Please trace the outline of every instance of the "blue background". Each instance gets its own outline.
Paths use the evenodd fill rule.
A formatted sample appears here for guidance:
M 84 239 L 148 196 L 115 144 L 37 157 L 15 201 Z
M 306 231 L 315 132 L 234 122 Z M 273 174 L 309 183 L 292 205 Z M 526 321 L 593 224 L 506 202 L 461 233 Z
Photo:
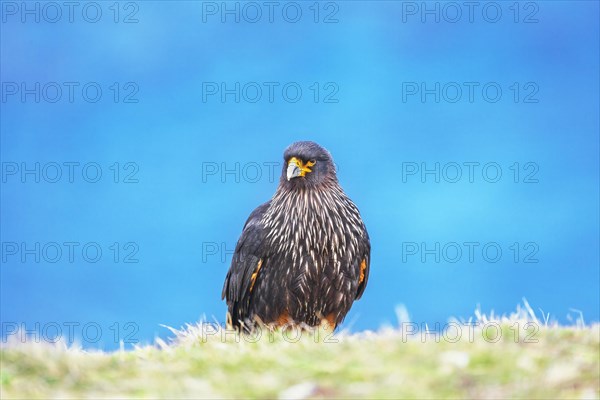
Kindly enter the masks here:
M 495 24 L 484 19 L 482 2 L 470 23 L 467 8 L 454 24 L 454 11 L 441 2 L 439 24 L 434 15 L 408 14 L 410 4 L 387 1 L 320 4 L 319 23 L 314 22 L 313 2 L 300 3 L 302 18 L 293 24 L 282 17 L 283 2 L 269 23 L 265 7 L 258 23 L 203 13 L 210 5 L 188 1 L 137 2 L 138 11 L 124 1 L 116 24 L 111 2 L 99 2 L 103 16 L 97 24 L 84 21 L 79 7 L 71 24 L 66 14 L 55 23 L 7 13 L 3 6 L 1 33 L 1 78 L 2 82 L 1 155 L 4 166 L 80 162 L 72 184 L 65 166 L 60 182 L 3 174 L 1 198 L 2 243 L 81 243 L 71 264 L 65 252 L 56 264 L 3 251 L 0 288 L 2 333 L 6 337 L 7 323 L 24 323 L 28 330 L 52 322 L 98 323 L 105 333 L 91 347 L 116 348 L 110 326 L 132 322 L 139 328 L 134 337 L 144 343 L 170 335 L 160 324 L 178 327 L 204 317 L 224 322 L 225 304 L 220 299 L 222 284 L 242 225 L 253 208 L 269 199 L 278 184 L 263 163 L 280 163 L 284 148 L 295 140 L 315 140 L 330 150 L 338 166 L 340 183 L 359 207 L 372 239 L 372 262 L 368 290 L 347 316 L 345 326 L 356 332 L 396 322 L 395 306 L 405 304 L 415 323 L 443 323 L 451 316 L 468 317 L 479 304 L 484 311 L 512 312 L 523 297 L 564 324 L 579 309 L 587 322 L 599 321 L 599 2 L 539 2 L 536 9 L 520 2 L 517 23 L 510 2 L 501 4 L 502 17 Z M 72 104 L 65 91 L 57 103 L 7 95 L 7 83 L 80 82 Z M 405 242 L 426 243 L 427 248 L 452 242 L 479 242 L 472 264 L 465 252 L 456 263 L 402 254 Z M 432 168 L 437 164 L 479 162 L 473 182 L 468 181 L 466 166 L 459 182 L 402 174 L 412 162 Z M 240 97 L 203 94 L 203 82 L 225 82 L 229 89 L 251 82 L 279 82 L 271 103 L 265 90 L 257 103 L 247 101 L 253 90 Z M 457 102 L 453 91 L 423 98 L 403 92 L 403 82 L 425 82 L 429 89 L 455 81 L 465 89 Z M 123 263 L 124 249 L 115 263 L 109 245 L 136 242 L 138 263 Z M 98 82 L 104 94 L 96 104 L 84 100 L 80 89 L 86 82 Z M 99 263 L 86 262 L 81 255 L 82 244 L 96 242 L 104 250 Z M 95 184 L 82 179 L 81 165 L 92 162 L 100 164 L 103 177 Z M 487 262 L 480 253 L 483 244 L 495 242 L 504 250 L 498 263 Z M 502 178 L 491 184 L 481 175 L 481 165 L 492 162 L 501 166 Z M 481 87 L 491 81 L 502 87 L 502 97 L 495 103 L 483 97 Z M 295 103 L 285 99 L 280 89 L 290 81 L 302 88 L 302 98 Z M 122 102 L 128 81 L 138 86 L 137 103 Z M 531 241 L 537 246 L 536 263 L 525 263 L 523 246 Z M 124 183 L 126 162 L 137 164 L 136 183 Z M 537 166 L 536 183 L 524 183 L 527 162 Z M 479 82 L 470 102 L 463 82 Z M 515 241 L 522 248 L 516 263 L 509 248 Z M 115 103 L 110 86 L 118 81 L 121 98 Z M 110 166 L 119 161 L 121 173 L 116 184 Z M 539 88 L 531 103 L 523 102 L 531 87 Z M 331 104 L 323 100 L 332 87 L 338 89 Z M 516 81 L 521 91 L 517 102 L 510 88 Z M 317 81 L 320 91 L 316 103 L 310 87 Z M 138 22 L 124 23 L 124 17 L 134 11 Z M 518 184 L 510 166 L 519 162 Z M 333 11 L 335 23 L 322 22 Z M 530 13 L 537 22 L 523 23 Z M 240 172 L 222 175 L 223 168 Z M 216 175 L 205 173 L 216 165 Z

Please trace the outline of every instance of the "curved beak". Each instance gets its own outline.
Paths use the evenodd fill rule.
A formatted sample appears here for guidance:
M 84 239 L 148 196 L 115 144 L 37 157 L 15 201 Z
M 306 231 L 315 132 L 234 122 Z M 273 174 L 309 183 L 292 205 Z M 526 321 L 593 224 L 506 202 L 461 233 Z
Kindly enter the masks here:
M 305 164 L 299 159 L 293 156 L 288 162 L 287 171 L 286 173 L 288 181 L 293 178 L 300 177 L 304 177 L 306 173 L 312 172 L 311 167 L 316 163 L 309 161 Z
M 287 179 L 288 181 L 293 178 L 297 178 L 295 177 L 301 176 L 302 171 L 300 167 L 296 164 L 290 161 L 288 164 L 287 171 L 286 176 L 287 174 Z

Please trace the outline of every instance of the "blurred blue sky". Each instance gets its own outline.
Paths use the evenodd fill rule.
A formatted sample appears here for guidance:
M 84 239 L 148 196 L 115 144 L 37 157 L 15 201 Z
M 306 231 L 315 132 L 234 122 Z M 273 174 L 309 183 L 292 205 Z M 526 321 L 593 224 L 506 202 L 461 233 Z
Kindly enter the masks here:
M 226 308 L 219 296 L 233 249 L 248 213 L 272 196 L 278 182 L 269 178 L 269 163 L 280 163 L 284 147 L 297 140 L 315 140 L 330 150 L 338 166 L 340 183 L 359 207 L 372 239 L 372 263 L 368 289 L 345 320 L 352 330 L 376 329 L 385 323 L 396 323 L 395 306 L 405 304 L 414 322 L 442 323 L 452 316 L 469 316 L 477 305 L 500 313 L 513 311 L 522 298 L 566 324 L 572 309 L 581 310 L 587 322 L 599 320 L 599 3 L 568 1 L 499 3 L 500 13 L 486 2 L 478 3 L 472 14 L 447 3 L 426 3 L 440 18 L 423 10 L 423 2 L 279 2 L 269 23 L 269 9 L 260 1 L 261 19 L 253 24 L 256 7 L 228 1 L 228 10 L 239 6 L 239 23 L 216 2 L 168 1 L 120 2 L 117 15 L 114 2 L 78 3 L 69 22 L 69 10 L 63 7 L 60 18 L 46 2 L 27 2 L 33 14 L 23 9 L 25 3 L 2 1 L 1 52 L 2 263 L 0 273 L 2 335 L 15 323 L 34 329 L 50 323 L 96 323 L 104 330 L 100 341 L 88 345 L 114 349 L 114 330 L 123 338 L 127 321 L 138 327 L 133 337 L 145 343 L 169 333 L 160 324 L 177 327 L 205 316 L 223 321 Z M 440 183 L 432 173 L 421 177 L 421 168 L 434 169 L 439 162 Z M 98 263 L 89 262 L 98 246 L 103 253 Z M 434 249 L 438 242 L 440 262 L 423 249 Z M 476 242 L 472 263 L 465 242 Z M 462 178 L 452 184 L 457 164 L 461 167 Z M 65 242 L 75 242 L 72 263 Z M 503 250 L 498 262 L 490 262 L 496 248 Z M 477 163 L 471 180 L 465 163 Z M 39 162 L 39 175 L 22 173 L 24 168 L 35 169 Z M 63 176 L 53 184 L 56 168 L 57 163 Z M 73 183 L 66 163 L 74 162 Z M 97 86 L 103 97 L 92 103 Z M 456 246 L 464 253 L 453 263 Z M 298 22 L 291 23 L 298 8 L 302 12 Z M 222 97 L 221 84 L 233 92 Z M 99 167 L 103 175 L 93 184 L 93 179 Z M 292 103 L 298 86 L 303 96 Z M 491 183 L 498 167 L 503 175 Z M 253 103 L 258 86 L 263 96 Z M 73 85 L 73 100 L 69 99 L 68 85 Z M 407 174 L 415 165 L 420 169 L 415 175 Z M 270 102 L 268 84 L 275 88 Z M 55 256 L 56 242 L 63 255 Z

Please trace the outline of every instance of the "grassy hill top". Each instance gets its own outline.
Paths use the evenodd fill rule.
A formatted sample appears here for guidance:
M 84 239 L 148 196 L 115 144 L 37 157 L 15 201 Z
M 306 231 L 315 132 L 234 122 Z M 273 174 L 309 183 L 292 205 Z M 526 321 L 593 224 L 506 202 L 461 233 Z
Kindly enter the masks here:
M 333 335 L 323 330 L 311 332 L 261 330 L 260 335 L 242 336 L 208 323 L 201 323 L 173 331 L 175 337 L 169 344 L 157 339 L 156 345 L 108 353 L 82 350 L 78 348 L 40 343 L 9 343 L 1 348 L 1 398 L 114 398 L 118 397 L 219 398 L 466 398 L 598 398 L 600 394 L 600 325 L 563 327 L 538 320 L 529 309 L 519 309 L 517 313 L 506 317 L 487 317 L 480 314 L 471 321 L 452 321 L 436 335 L 408 322 L 401 322 L 398 327 L 353 334 L 343 332 Z

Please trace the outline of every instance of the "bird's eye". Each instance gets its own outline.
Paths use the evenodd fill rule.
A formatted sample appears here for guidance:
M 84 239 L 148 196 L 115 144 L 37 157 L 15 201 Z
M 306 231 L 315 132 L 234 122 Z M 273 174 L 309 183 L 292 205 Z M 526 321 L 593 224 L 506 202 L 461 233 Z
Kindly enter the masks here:
M 311 159 L 310 161 L 309 159 L 309 164 L 310 162 L 313 166 L 314 165 L 316 164 L 316 160 L 315 159 Z

